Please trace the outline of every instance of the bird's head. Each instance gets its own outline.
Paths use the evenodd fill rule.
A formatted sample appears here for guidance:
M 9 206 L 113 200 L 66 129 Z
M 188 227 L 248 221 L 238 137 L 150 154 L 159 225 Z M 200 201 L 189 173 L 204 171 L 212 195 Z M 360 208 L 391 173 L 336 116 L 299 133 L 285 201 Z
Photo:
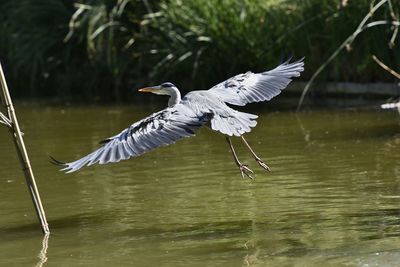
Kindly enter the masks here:
M 175 85 L 169 82 L 165 82 L 160 85 L 142 88 L 137 91 L 142 92 L 150 92 L 159 95 L 171 95 L 176 92 L 177 89 Z

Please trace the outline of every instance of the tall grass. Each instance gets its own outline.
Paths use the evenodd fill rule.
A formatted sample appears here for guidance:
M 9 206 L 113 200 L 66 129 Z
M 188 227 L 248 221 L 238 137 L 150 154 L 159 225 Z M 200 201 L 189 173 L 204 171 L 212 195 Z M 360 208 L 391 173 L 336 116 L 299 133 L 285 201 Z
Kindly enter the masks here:
M 60 96 L 65 99 L 75 98 L 93 101 L 120 101 L 132 95 L 128 88 L 171 80 L 184 90 L 206 88 L 234 74 L 249 70 L 260 71 L 271 67 L 290 56 L 306 58 L 306 71 L 302 78 L 307 80 L 324 61 L 354 30 L 370 8 L 371 0 L 346 1 L 314 0 L 297 1 L 293 0 L 190 0 L 84 0 L 78 1 L 56 0 L 26 0 L 12 1 L 0 0 L 0 9 L 8 15 L 0 19 L 0 34 L 4 37 L 0 43 L 0 58 L 6 61 L 6 67 L 12 74 L 12 81 L 21 96 Z M 317 78 L 321 81 L 349 81 L 368 82 L 380 80 L 391 81 L 390 75 L 381 72 L 369 55 L 375 54 L 390 66 L 400 65 L 399 36 L 394 37 L 395 48 L 390 49 L 387 44 L 393 35 L 390 27 L 377 29 L 372 29 L 355 40 L 350 50 L 339 55 Z M 384 7 L 374 15 L 389 19 L 389 9 Z M 393 9 L 398 15 L 400 3 L 393 1 Z M 31 88 L 28 94 L 25 88 Z
M 351 1 L 344 7 L 333 1 L 310 0 L 306 1 L 221 1 L 213 0 L 205 2 L 200 0 L 186 1 L 173 0 L 160 5 L 159 13 L 155 15 L 153 21 L 152 42 L 159 53 L 159 63 L 155 73 L 166 72 L 169 78 L 172 72 L 178 76 L 183 73 L 197 84 L 208 86 L 230 75 L 251 69 L 262 70 L 279 62 L 283 58 L 293 55 L 298 57 L 307 56 L 307 71 L 303 78 L 308 78 L 316 69 L 343 41 L 358 25 L 370 8 L 370 1 Z M 351 51 L 338 57 L 333 65 L 328 68 L 320 79 L 324 80 L 357 81 L 365 82 L 378 80 L 382 75 L 369 57 L 372 53 L 376 53 L 392 63 L 400 62 L 400 50 L 391 50 L 387 47 L 391 34 L 387 28 L 370 31 L 359 38 Z M 388 16 L 388 9 L 376 15 Z
M 24 87 L 24 96 L 32 96 L 45 94 L 39 86 L 51 75 L 56 72 L 60 65 L 60 61 L 69 57 L 68 52 L 68 47 L 64 47 L 62 43 L 63 33 L 59 26 L 68 23 L 69 18 L 69 14 L 65 6 L 56 1 L 34 0 L 30 1 L 24 0 L 19 1 L 1 1 L 1 10 L 2 16 L 0 20 L 1 34 L 0 51 L 1 59 L 5 61 L 5 68 L 13 82 L 14 87 Z M 57 52 L 66 49 L 63 53 Z

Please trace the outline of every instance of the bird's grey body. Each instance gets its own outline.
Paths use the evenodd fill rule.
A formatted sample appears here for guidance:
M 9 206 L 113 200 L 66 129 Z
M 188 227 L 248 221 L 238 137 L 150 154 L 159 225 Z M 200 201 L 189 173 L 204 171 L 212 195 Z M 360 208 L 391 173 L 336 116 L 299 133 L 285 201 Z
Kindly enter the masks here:
M 231 108 L 227 104 L 242 106 L 251 103 L 269 100 L 280 93 L 289 83 L 292 77 L 298 77 L 303 70 L 304 64 L 302 60 L 292 63 L 286 62 L 280 65 L 273 70 L 261 73 L 255 73 L 249 72 L 237 75 L 207 90 L 201 90 L 189 92 L 182 99 L 178 89 L 172 83 L 165 83 L 159 86 L 146 88 L 141 91 L 159 94 L 166 94 L 170 96 L 168 107 L 135 123 L 120 133 L 101 142 L 102 146 L 90 154 L 76 161 L 68 163 L 63 163 L 63 171 L 74 172 L 85 166 L 89 166 L 97 163 L 102 164 L 119 161 L 138 156 L 154 148 L 171 144 L 184 137 L 193 136 L 198 129 L 209 122 L 212 129 L 228 136 L 241 136 L 245 133 L 250 132 L 252 127 L 256 126 L 257 115 L 241 112 Z M 232 151 L 237 159 L 236 154 Z
M 209 119 L 209 121 L 213 130 L 220 132 L 229 136 L 240 136 L 245 133 L 251 131 L 251 127 L 255 127 L 257 123 L 255 120 L 258 116 L 238 111 L 231 108 L 220 98 L 213 92 L 202 90 L 200 91 L 194 91 L 190 92 L 182 99 L 181 103 L 189 107 L 197 114 L 198 118 L 202 118 L 205 114 Z

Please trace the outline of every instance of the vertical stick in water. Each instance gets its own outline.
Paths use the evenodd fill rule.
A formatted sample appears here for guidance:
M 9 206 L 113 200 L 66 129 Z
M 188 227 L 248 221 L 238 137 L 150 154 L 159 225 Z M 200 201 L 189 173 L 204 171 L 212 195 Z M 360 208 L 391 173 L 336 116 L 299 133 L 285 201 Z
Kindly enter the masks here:
M 0 64 L 0 69 L 1 97 L 3 103 L 8 113 L 8 118 L 10 122 L 11 126 L 10 130 L 17 152 L 26 181 L 37 215 L 41 224 L 42 229 L 43 233 L 47 234 L 50 233 L 44 210 L 41 201 L 40 197 L 32 170 L 31 166 L 19 126 L 11 98 L 9 93 L 1 63 Z

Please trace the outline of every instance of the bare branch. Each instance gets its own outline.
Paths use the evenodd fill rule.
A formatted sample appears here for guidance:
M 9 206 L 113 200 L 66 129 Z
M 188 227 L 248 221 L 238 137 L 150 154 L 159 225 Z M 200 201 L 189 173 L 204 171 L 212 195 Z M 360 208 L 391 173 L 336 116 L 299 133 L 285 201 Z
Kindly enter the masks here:
M 394 70 L 390 68 L 381 61 L 374 55 L 372 55 L 373 60 L 381 67 L 388 72 L 394 76 L 398 79 L 400 80 L 400 74 L 395 71 Z
M 394 26 L 393 34 L 389 42 L 389 46 L 391 49 L 394 48 L 395 44 L 395 40 L 398 34 L 399 30 L 399 26 L 397 25 L 398 26 Z M 400 21 L 398 16 L 399 15 L 395 13 L 393 6 L 391 2 L 391 0 L 388 0 L 388 3 L 390 12 L 390 16 L 391 16 L 393 21 L 397 21 L 398 22 Z
M 297 111 L 299 111 L 302 104 L 304 100 L 305 96 L 309 90 L 309 89 L 316 78 L 325 68 L 341 51 L 345 47 L 353 42 L 356 37 L 362 32 L 367 29 L 376 26 L 385 25 L 389 24 L 396 25 L 400 25 L 400 22 L 380 21 L 375 21 L 363 26 L 362 28 L 358 29 L 341 44 L 331 55 L 317 70 L 312 76 L 304 88 L 297 106 Z
M 11 122 L 8 118 L 8 117 L 4 115 L 4 114 L 0 112 L 0 123 L 1 123 L 10 128 L 12 127 Z
M 389 42 L 389 46 L 391 49 L 394 48 L 395 44 L 395 40 L 397 36 L 399 30 L 399 26 L 397 25 L 393 26 L 396 28 L 394 29 L 393 34 Z

